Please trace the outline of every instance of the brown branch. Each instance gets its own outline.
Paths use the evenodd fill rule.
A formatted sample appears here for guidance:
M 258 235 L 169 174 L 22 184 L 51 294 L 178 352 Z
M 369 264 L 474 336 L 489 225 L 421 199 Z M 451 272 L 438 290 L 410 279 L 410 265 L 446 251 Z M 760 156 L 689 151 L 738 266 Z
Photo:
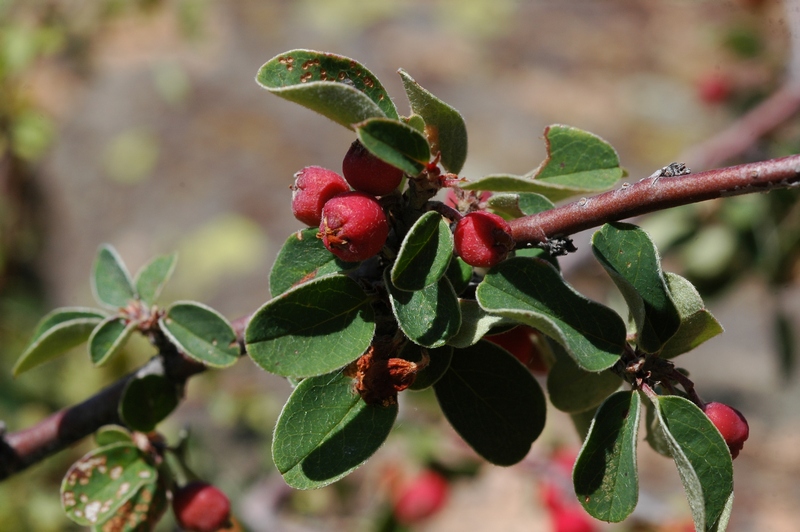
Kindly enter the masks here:
M 605 223 L 676 206 L 726 196 L 797 186 L 800 182 L 800 154 L 789 157 L 677 177 L 646 178 L 635 184 L 534 215 L 510 222 L 513 235 L 518 245 L 541 243 L 552 237 L 564 236 Z M 56 413 L 32 427 L 19 431 L 2 435 L 0 442 L 0 481 L 26 468 L 88 436 L 104 425 L 120 422 L 117 409 L 122 392 L 135 373 L 126 376 L 85 401 Z M 204 366 L 177 353 L 172 356 L 165 356 L 166 344 L 154 342 L 162 353 L 138 371 L 151 371 L 161 364 L 166 375 L 178 382 L 204 370 Z M 242 338 L 249 315 L 232 322 L 244 353 Z
M 509 221 L 518 248 L 528 244 L 538 244 L 555 237 L 562 237 L 609 222 L 621 220 L 635 216 L 682 205 L 723 197 L 800 186 L 800 154 L 787 157 L 675 177 L 648 177 L 632 185 L 625 184 L 621 188 L 533 215 Z

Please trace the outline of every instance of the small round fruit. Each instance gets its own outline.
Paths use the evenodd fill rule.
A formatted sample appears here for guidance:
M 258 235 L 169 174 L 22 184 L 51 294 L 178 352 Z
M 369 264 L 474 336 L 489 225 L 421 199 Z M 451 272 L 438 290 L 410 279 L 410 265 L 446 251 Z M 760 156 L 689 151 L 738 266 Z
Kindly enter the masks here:
M 401 489 L 394 503 L 394 516 L 399 523 L 406 525 L 417 523 L 431 516 L 440 510 L 446 503 L 449 493 L 449 485 L 446 479 L 436 471 L 426 470 Z
M 699 80 L 697 86 L 697 92 L 701 101 L 710 105 L 721 103 L 729 99 L 733 91 L 732 83 L 728 78 L 720 74 L 714 73 Z
M 384 247 L 389 231 L 389 226 L 382 207 L 374 197 L 361 192 L 347 192 L 330 199 L 323 208 L 318 236 L 328 250 L 344 261 L 353 262 L 363 261 L 375 255 Z
M 194 532 L 215 532 L 230 525 L 230 502 L 226 495 L 213 485 L 200 481 L 195 481 L 175 490 L 173 495 L 172 506 L 177 522 L 183 530 Z
M 736 458 L 743 447 L 744 442 L 749 438 L 749 426 L 743 415 L 737 410 L 723 403 L 710 402 L 705 405 L 704 411 L 723 437 L 730 450 L 732 458 Z
M 323 206 L 332 197 L 350 190 L 349 186 L 342 176 L 331 170 L 317 166 L 310 166 L 304 168 L 295 174 L 295 183 L 291 186 L 292 192 L 292 212 L 296 219 L 309 226 L 316 226 L 320 224 Z
M 524 365 L 534 373 L 539 374 L 546 374 L 548 369 L 542 358 L 541 352 L 535 344 L 533 340 L 534 336 L 538 334 L 535 330 L 523 324 L 503 333 L 485 337 L 485 339 L 507 350 Z
M 403 178 L 403 171 L 383 161 L 368 151 L 357 139 L 351 145 L 343 160 L 342 167 L 344 177 L 353 189 L 377 196 L 387 195 L 397 188 Z
M 498 215 L 484 211 L 475 211 L 466 215 L 457 223 L 454 233 L 454 245 L 456 253 L 468 264 L 477 267 L 491 267 L 504 260 L 514 248 L 514 242 L 509 224 Z

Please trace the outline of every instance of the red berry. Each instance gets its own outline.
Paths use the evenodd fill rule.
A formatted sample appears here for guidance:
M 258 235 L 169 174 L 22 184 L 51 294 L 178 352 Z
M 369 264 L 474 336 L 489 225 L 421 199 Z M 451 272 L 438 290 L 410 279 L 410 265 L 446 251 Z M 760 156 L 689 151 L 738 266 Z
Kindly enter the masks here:
M 702 79 L 698 82 L 697 89 L 700 100 L 707 104 L 715 104 L 723 102 L 730 97 L 732 90 L 731 83 L 728 78 L 718 74 L 712 74 Z
M 331 198 L 350 189 L 343 177 L 331 170 L 317 166 L 308 166 L 295 174 L 295 181 L 292 187 L 292 212 L 296 219 L 309 226 L 316 226 L 320 224 L 323 206 Z
M 505 259 L 515 246 L 508 223 L 498 215 L 484 211 L 475 211 L 466 215 L 457 223 L 454 233 L 454 244 L 456 253 L 468 264 L 478 267 L 491 267 Z
M 569 508 L 553 512 L 552 514 L 553 522 L 553 528 L 554 532 L 594 532 L 598 529 L 595 521 L 589 516 L 585 512 L 580 506 L 576 505 Z
M 377 196 L 388 194 L 397 188 L 403 178 L 403 171 L 383 161 L 368 151 L 357 139 L 351 145 L 343 160 L 342 167 L 344 177 L 353 189 Z
M 546 374 L 548 369 L 542 358 L 541 353 L 533 341 L 533 337 L 539 333 L 530 327 L 524 325 L 520 325 L 510 330 L 500 334 L 484 337 L 489 341 L 507 350 L 529 369 L 533 372 L 539 374 Z
M 180 527 L 187 531 L 198 532 L 215 532 L 230 525 L 230 502 L 225 494 L 213 485 L 200 481 L 194 481 L 176 490 L 173 495 L 172 506 L 177 521 Z
M 720 432 L 729 448 L 733 459 L 735 459 L 738 455 L 749 435 L 749 426 L 743 415 L 737 410 L 723 403 L 710 402 L 705 405 L 705 413 Z
M 347 192 L 334 197 L 326 203 L 323 209 L 318 236 L 328 250 L 344 261 L 353 262 L 362 261 L 375 255 L 383 248 L 389 231 L 389 226 L 381 205 L 374 197 L 360 192 Z
M 394 515 L 398 522 L 405 525 L 414 524 L 438 512 L 445 505 L 449 492 L 449 485 L 446 479 L 440 474 L 432 470 L 426 470 L 414 479 L 400 491 L 394 503 Z

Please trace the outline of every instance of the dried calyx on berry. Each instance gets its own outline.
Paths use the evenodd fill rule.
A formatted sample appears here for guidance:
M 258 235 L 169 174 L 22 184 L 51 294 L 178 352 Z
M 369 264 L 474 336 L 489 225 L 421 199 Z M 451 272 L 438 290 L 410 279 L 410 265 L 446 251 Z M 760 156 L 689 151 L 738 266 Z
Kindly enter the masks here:
M 339 258 L 349 262 L 357 262 L 365 260 L 380 252 L 386 241 L 389 231 L 389 226 L 383 209 L 378 201 L 373 197 L 361 192 L 347 192 L 334 197 L 324 205 L 318 234 L 326 248 Z
M 344 177 L 353 189 L 377 196 L 387 195 L 397 188 L 403 177 L 403 171 L 383 161 L 368 151 L 359 140 L 355 140 L 351 145 L 343 160 L 342 167 Z
M 188 532 L 213 532 L 230 527 L 230 501 L 222 491 L 207 482 L 199 481 L 193 481 L 173 491 L 172 506 L 176 520 L 180 527 Z
M 515 244 L 509 224 L 499 215 L 483 211 L 475 211 L 464 216 L 456 225 L 454 232 L 454 245 L 456 253 L 469 265 L 477 267 L 491 267 L 503 261 L 514 248 Z
M 737 410 L 723 403 L 714 402 L 710 402 L 705 405 L 703 410 L 717 429 L 718 429 L 730 450 L 732 458 L 736 458 L 743 447 L 744 442 L 749 438 L 749 426 L 744 416 Z

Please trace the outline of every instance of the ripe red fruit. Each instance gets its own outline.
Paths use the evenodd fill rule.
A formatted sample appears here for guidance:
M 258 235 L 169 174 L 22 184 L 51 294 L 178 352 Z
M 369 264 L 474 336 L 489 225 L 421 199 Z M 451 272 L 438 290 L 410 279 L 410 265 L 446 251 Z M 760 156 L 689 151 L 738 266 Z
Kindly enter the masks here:
M 383 161 L 368 151 L 357 139 L 351 145 L 343 160 L 342 167 L 344 177 L 353 189 L 377 196 L 388 194 L 397 188 L 403 178 L 403 171 Z
M 731 81 L 726 77 L 720 74 L 713 74 L 699 80 L 697 87 L 698 95 L 701 101 L 707 104 L 717 104 L 723 102 L 729 98 L 732 92 L 732 88 Z
M 533 329 L 524 325 L 520 325 L 510 330 L 500 334 L 485 337 L 485 339 L 507 350 L 529 369 L 534 373 L 541 374 L 546 374 L 548 369 L 542 358 L 541 353 L 533 341 L 533 335 L 539 334 Z
M 552 515 L 554 532 L 595 532 L 598 528 L 594 520 L 578 505 L 574 505 L 569 508 L 553 512 Z
M 388 235 L 389 227 L 386 217 L 380 204 L 374 197 L 360 192 L 347 192 L 330 199 L 323 208 L 318 236 L 328 250 L 344 261 L 353 262 L 362 261 L 375 255 L 382 249 Z
M 514 242 L 509 224 L 498 215 L 484 211 L 475 211 L 466 215 L 457 223 L 454 233 L 454 244 L 456 253 L 468 264 L 478 267 L 491 267 L 505 259 L 514 248 Z
M 749 426 L 743 415 L 737 410 L 723 403 L 710 402 L 705 405 L 704 412 L 720 432 L 729 448 L 733 459 L 735 459 L 738 455 L 749 435 Z
M 426 470 L 401 489 L 394 503 L 394 515 L 399 523 L 406 525 L 417 523 L 439 511 L 445 504 L 449 494 L 449 485 L 446 479 L 440 474 L 432 470 Z
M 331 170 L 317 166 L 310 166 L 304 168 L 295 174 L 295 183 L 291 186 L 292 192 L 292 212 L 296 219 L 309 226 L 316 226 L 320 224 L 323 206 L 332 197 L 350 190 L 349 186 L 342 176 Z
M 215 532 L 230 525 L 230 503 L 226 495 L 213 485 L 200 481 L 194 481 L 178 489 L 173 493 L 172 506 L 176 519 L 180 527 L 187 531 L 196 532 Z

